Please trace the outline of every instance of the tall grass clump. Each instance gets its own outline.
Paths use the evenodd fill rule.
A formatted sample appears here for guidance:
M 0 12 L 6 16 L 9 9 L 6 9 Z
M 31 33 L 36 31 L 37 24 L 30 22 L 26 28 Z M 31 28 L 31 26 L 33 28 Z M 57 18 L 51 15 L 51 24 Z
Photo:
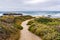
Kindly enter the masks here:
M 60 30 L 59 32 L 60 26 L 59 28 L 60 24 L 60 20 L 57 18 L 49 18 L 41 17 L 39 18 L 35 18 L 35 19 L 28 22 L 29 26 L 30 25 L 29 29 L 28 30 L 42 38 L 42 40 L 60 40 Z M 30 23 L 31 24 L 29 24 L 29 23 Z
M 2 16 L 0 19 L 0 40 L 19 40 L 20 36 L 20 30 L 24 29 L 23 28 L 21 25 L 22 22 L 31 18 L 34 18 L 31 16 L 18 16 L 8 15 L 6 16 Z

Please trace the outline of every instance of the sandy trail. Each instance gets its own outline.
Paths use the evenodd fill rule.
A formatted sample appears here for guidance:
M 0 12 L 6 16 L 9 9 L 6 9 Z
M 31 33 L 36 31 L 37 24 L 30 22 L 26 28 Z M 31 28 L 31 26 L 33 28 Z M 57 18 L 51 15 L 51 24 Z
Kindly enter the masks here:
M 21 26 L 23 26 L 23 30 L 21 30 L 21 36 L 19 40 L 41 40 L 41 38 L 35 35 L 29 31 L 28 30 L 29 26 L 27 24 L 29 20 L 22 22 Z

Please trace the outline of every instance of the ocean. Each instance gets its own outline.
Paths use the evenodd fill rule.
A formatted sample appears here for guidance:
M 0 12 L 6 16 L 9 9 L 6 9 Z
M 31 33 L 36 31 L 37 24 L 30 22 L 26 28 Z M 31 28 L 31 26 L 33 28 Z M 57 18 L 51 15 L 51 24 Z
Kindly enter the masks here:
M 28 15 L 35 16 L 44 16 L 51 15 L 53 17 L 59 17 L 60 19 L 60 11 L 8 11 L 4 12 L 5 11 L 1 12 L 0 11 L 0 16 L 4 13 L 8 12 L 12 12 L 21 13 L 24 15 Z

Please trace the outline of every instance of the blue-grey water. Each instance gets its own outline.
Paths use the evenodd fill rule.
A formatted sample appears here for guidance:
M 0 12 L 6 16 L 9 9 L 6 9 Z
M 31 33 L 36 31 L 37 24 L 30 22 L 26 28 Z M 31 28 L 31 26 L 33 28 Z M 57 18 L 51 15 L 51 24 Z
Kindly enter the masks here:
M 44 16 L 51 15 L 53 17 L 60 17 L 60 11 L 8 11 L 11 12 L 22 13 L 22 14 L 27 15 L 38 16 Z M 0 12 L 0 17 L 3 13 L 7 13 L 3 11 L 4 12 Z

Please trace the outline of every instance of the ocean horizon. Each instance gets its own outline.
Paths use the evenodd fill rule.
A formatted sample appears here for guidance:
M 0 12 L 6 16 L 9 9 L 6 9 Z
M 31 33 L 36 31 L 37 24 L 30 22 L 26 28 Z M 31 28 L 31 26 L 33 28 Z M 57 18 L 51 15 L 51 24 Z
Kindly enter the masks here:
M 53 17 L 59 17 L 60 19 L 60 11 L 2 11 L 1 13 L 0 11 L 0 16 L 2 16 L 2 14 L 9 12 L 22 13 L 20 14 L 26 15 L 37 16 L 44 16 L 51 15 Z

